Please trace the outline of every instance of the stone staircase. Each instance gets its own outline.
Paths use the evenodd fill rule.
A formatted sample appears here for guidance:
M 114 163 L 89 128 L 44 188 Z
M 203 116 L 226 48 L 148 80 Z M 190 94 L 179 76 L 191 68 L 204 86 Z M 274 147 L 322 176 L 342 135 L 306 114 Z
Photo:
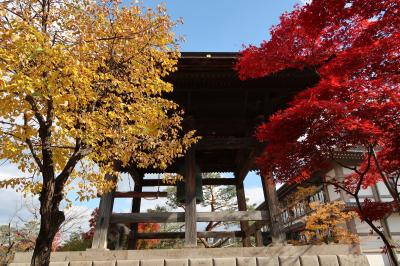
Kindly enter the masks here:
M 80 252 L 57 252 L 52 254 L 50 266 L 54 266 L 293 266 L 365 266 L 369 265 L 367 258 L 363 255 L 360 255 L 358 246 L 336 245 L 304 246 L 287 246 L 289 245 L 260 248 L 243 248 L 195 249 L 153 250 L 123 251 L 91 250 Z M 17 253 L 11 266 L 28 266 L 31 253 Z

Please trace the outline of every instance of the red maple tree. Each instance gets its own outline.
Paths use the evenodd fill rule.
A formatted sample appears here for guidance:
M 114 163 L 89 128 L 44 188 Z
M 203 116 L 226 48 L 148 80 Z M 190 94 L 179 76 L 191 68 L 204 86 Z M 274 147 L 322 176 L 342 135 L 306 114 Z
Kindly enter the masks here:
M 92 240 L 93 238 L 96 226 L 96 223 L 98 219 L 99 213 L 99 208 L 95 208 L 92 212 L 89 221 L 89 229 L 87 232 L 83 233 L 83 238 L 88 240 Z
M 279 25 L 272 27 L 270 40 L 262 43 L 259 47 L 249 46 L 241 54 L 236 66 L 241 79 L 257 78 L 269 75 L 290 68 L 315 70 L 319 77 L 319 81 L 316 85 L 301 92 L 290 102 L 287 109 L 278 111 L 256 130 L 256 137 L 267 144 L 257 163 L 262 173 L 273 172 L 276 179 L 281 182 L 299 182 L 310 177 L 310 173 L 318 169 L 327 169 L 335 158 L 335 153 L 357 148 L 364 152 L 364 161 L 360 167 L 341 165 L 354 171 L 342 180 L 329 179 L 330 183 L 344 190 L 356 199 L 358 212 L 362 220 L 369 224 L 376 233 L 382 238 L 391 257 L 395 261 L 390 242 L 372 222 L 399 208 L 400 150 L 400 71 L 400 23 L 399 0 L 315 0 L 303 6 L 296 6 L 292 12 L 285 13 L 281 16 Z M 358 194 L 361 189 L 375 184 L 379 181 L 383 181 L 394 199 L 393 203 L 360 202 Z M 371 204 L 379 204 L 379 211 L 372 214 L 367 210 Z

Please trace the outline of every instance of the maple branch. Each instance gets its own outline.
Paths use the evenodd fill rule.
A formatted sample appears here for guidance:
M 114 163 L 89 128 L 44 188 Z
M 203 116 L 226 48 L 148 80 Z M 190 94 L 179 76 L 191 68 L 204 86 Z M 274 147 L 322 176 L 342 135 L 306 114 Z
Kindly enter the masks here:
M 372 157 L 370 148 L 368 148 L 368 163 L 366 168 L 363 172 L 359 172 L 358 170 L 357 174 L 359 173 L 360 178 L 359 179 L 355 190 L 354 191 L 354 192 L 351 191 L 343 185 L 339 184 L 337 180 L 337 182 L 333 182 L 328 180 L 323 181 L 323 183 L 329 184 L 341 189 L 347 193 L 355 198 L 358 197 L 358 194 L 361 188 L 361 187 L 364 177 L 369 170 L 370 169 L 371 161 L 371 157 Z
M 371 157 L 373 157 L 374 151 L 374 147 L 373 145 L 369 145 L 368 150 L 368 163 L 366 168 L 365 171 L 363 171 L 356 188 L 356 190 L 353 197 L 354 197 L 356 201 L 357 207 L 364 221 L 379 235 L 387 248 L 388 251 L 391 258 L 395 264 L 396 265 L 398 265 L 396 257 L 393 252 L 392 246 L 389 242 L 385 235 L 380 231 L 366 215 L 364 215 L 364 211 L 359 198 L 359 194 L 361 187 L 361 185 L 366 173 L 369 171 L 371 164 Z
M 372 145 L 371 148 L 372 154 L 375 164 L 376 168 L 382 179 L 382 180 L 389 191 L 391 195 L 397 202 L 399 204 L 400 201 L 399 200 L 398 194 L 393 190 L 393 186 L 390 185 L 386 176 L 383 172 L 383 171 L 377 158 L 377 156 L 373 147 Z
M 336 187 L 337 188 L 341 189 L 350 195 L 354 197 L 355 197 L 355 194 L 346 188 L 342 185 L 338 184 L 340 183 L 325 180 L 325 181 L 322 182 L 329 185 L 332 185 Z
M 364 177 L 369 170 L 371 165 L 371 159 L 373 147 L 371 146 L 369 146 L 368 149 L 368 161 L 367 166 L 363 172 L 361 174 L 355 191 L 355 195 L 357 196 L 358 199 L 358 194 L 361 188 L 361 187 Z
M 400 177 L 400 170 L 395 178 L 394 176 L 393 179 L 395 179 L 394 183 L 396 192 L 399 194 L 398 188 L 399 184 L 398 184 Z
M 335 159 L 334 158 L 335 163 L 336 163 L 344 168 L 351 170 L 360 175 L 361 175 L 361 172 L 357 170 L 359 169 L 355 168 L 357 167 L 353 167 L 346 165 Z
M 388 251 L 392 261 L 395 265 L 399 265 L 397 261 L 397 256 L 394 255 L 391 243 L 389 243 L 389 242 L 385 235 L 380 231 L 378 227 L 376 227 L 370 219 L 364 215 L 363 214 L 363 208 L 361 204 L 358 195 L 358 191 L 356 197 L 354 197 L 356 201 L 357 207 L 362 215 L 363 220 L 378 234 L 384 243 L 387 248 L 387 252 Z

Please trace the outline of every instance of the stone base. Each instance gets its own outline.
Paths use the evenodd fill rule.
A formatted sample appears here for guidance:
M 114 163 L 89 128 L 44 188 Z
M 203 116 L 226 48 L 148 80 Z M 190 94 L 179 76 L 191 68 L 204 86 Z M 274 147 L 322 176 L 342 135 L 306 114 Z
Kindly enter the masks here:
M 50 266 L 143 266 L 254 266 L 323 266 L 327 265 L 334 266 L 343 266 L 352 265 L 365 266 L 369 265 L 366 257 L 360 254 L 359 246 L 347 245 L 336 245 L 300 246 L 283 245 L 283 246 L 239 248 L 222 248 L 210 249 L 198 248 L 188 249 L 142 250 L 124 250 L 118 251 L 90 250 L 79 252 L 58 252 L 52 253 Z M 14 260 L 10 265 L 15 266 L 28 266 L 32 253 L 17 253 Z

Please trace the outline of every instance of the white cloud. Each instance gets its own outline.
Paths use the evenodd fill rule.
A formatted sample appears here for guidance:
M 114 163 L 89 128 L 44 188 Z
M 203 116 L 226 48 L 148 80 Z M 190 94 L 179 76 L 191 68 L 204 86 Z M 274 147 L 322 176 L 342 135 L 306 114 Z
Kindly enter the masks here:
M 36 197 L 28 196 L 25 198 L 20 192 L 16 192 L 11 189 L 0 189 L 0 224 L 9 223 L 11 219 L 16 220 L 24 220 L 29 219 L 32 215 L 31 211 L 29 211 L 27 207 L 38 202 Z M 1 165 L 0 170 L 0 180 L 4 180 L 9 179 L 15 177 L 19 177 L 23 176 L 23 175 L 14 164 L 6 163 Z
M 0 224 L 5 224 L 11 222 L 12 219 L 14 223 L 17 220 L 26 220 L 32 218 L 32 212 L 26 207 L 32 202 L 37 204 L 37 198 L 33 197 L 28 197 L 24 198 L 21 193 L 18 193 L 13 190 L 9 189 L 1 189 L 0 194 Z
M 251 187 L 249 188 L 245 188 L 245 192 L 246 198 L 250 199 L 249 200 L 248 203 L 251 204 L 256 204 L 256 206 L 260 205 L 263 201 L 264 203 L 264 195 L 262 187 Z

